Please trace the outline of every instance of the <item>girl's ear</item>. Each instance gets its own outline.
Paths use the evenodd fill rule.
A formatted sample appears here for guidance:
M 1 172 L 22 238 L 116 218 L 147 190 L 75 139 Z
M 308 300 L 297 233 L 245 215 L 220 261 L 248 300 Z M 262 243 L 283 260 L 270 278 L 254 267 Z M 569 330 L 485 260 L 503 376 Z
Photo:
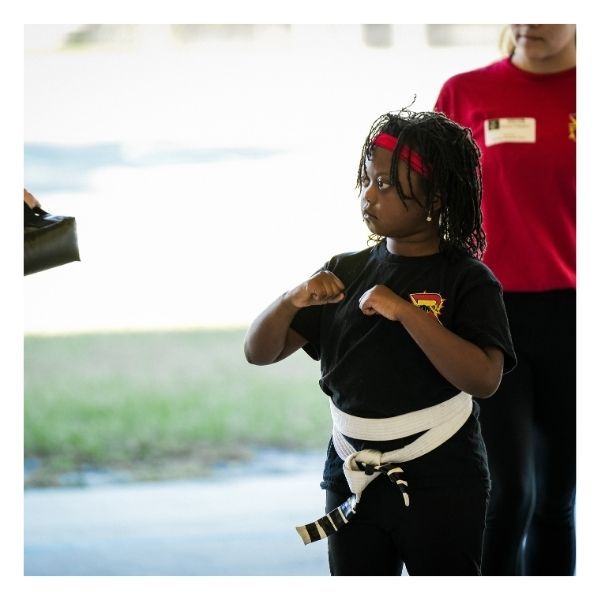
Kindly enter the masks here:
M 442 205 L 442 200 L 441 193 L 437 193 L 434 197 L 432 203 L 432 209 L 436 211 L 441 209 Z

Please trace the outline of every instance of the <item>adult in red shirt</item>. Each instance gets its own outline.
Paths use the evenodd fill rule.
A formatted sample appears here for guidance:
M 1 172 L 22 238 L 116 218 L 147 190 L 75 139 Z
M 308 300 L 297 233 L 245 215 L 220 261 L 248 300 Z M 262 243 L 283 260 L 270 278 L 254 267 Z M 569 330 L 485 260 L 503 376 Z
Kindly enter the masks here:
M 435 108 L 471 130 L 482 152 L 484 225 L 488 244 L 484 259 L 501 283 L 519 365 L 505 376 L 496 395 L 481 402 L 481 423 L 490 463 L 492 491 L 486 524 L 482 565 L 483 575 L 573 575 L 575 564 L 575 412 L 576 392 L 575 283 L 576 221 L 576 25 L 510 25 L 510 56 L 486 67 L 454 76 L 442 86 Z

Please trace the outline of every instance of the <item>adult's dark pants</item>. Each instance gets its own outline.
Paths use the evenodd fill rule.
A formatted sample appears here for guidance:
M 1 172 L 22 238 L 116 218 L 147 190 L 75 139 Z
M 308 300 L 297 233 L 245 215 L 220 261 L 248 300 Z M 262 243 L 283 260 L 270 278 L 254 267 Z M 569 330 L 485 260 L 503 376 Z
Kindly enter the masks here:
M 411 489 L 410 494 L 410 507 L 404 506 L 402 495 L 394 484 L 384 475 L 380 475 L 363 492 L 357 511 L 348 524 L 328 538 L 329 566 L 332 575 L 380 576 L 401 575 L 404 564 L 409 575 L 481 575 L 481 557 L 483 532 L 489 492 L 486 484 L 445 488 Z M 329 512 L 346 500 L 346 496 L 327 490 L 325 509 Z
M 497 393 L 490 398 L 479 400 L 481 410 L 480 421 L 487 450 L 492 482 L 490 502 L 486 519 L 482 564 L 482 575 L 573 575 L 575 567 L 575 532 L 574 515 L 576 476 L 575 442 L 576 432 L 576 297 L 574 289 L 540 293 L 505 293 L 504 297 L 518 362 L 517 368 L 505 376 Z

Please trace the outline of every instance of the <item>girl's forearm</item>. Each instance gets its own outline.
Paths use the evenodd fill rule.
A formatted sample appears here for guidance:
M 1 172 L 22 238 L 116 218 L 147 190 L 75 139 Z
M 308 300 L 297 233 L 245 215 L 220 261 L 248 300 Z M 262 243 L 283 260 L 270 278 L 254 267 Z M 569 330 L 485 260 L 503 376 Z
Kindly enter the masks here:
M 246 358 L 250 363 L 258 365 L 265 365 L 274 363 L 292 352 L 285 353 L 290 337 L 290 325 L 298 309 L 288 300 L 287 293 L 279 297 L 260 314 L 252 323 L 247 332 L 244 344 L 244 350 Z
M 403 300 L 398 307 L 397 318 L 439 372 L 455 387 L 477 397 L 488 397 L 496 391 L 501 380 L 503 364 L 503 353 L 497 348 L 482 348 L 460 337 L 444 327 L 429 314 Z
M 324 269 L 315 274 L 310 278 L 278 298 L 257 317 L 249 328 L 244 345 L 245 354 L 247 359 L 250 363 L 261 365 L 271 364 L 283 359 L 305 345 L 307 341 L 298 333 L 290 328 L 293 318 L 301 308 L 331 303 L 339 303 L 344 297 L 344 284 L 335 274 Z

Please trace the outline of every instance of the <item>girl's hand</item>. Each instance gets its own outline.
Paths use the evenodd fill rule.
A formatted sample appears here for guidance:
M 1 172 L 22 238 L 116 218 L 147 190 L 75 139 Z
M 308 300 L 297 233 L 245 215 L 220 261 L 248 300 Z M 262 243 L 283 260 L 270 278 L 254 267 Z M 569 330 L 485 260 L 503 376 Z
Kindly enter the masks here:
M 377 314 L 382 316 L 389 320 L 395 321 L 399 320 L 398 312 L 402 304 L 407 302 L 385 285 L 375 285 L 363 294 L 359 300 L 359 306 L 361 310 L 365 315 L 370 316 Z
M 344 297 L 343 291 L 345 287 L 342 281 L 333 273 L 329 271 L 321 271 L 286 294 L 287 299 L 297 308 L 340 302 Z

